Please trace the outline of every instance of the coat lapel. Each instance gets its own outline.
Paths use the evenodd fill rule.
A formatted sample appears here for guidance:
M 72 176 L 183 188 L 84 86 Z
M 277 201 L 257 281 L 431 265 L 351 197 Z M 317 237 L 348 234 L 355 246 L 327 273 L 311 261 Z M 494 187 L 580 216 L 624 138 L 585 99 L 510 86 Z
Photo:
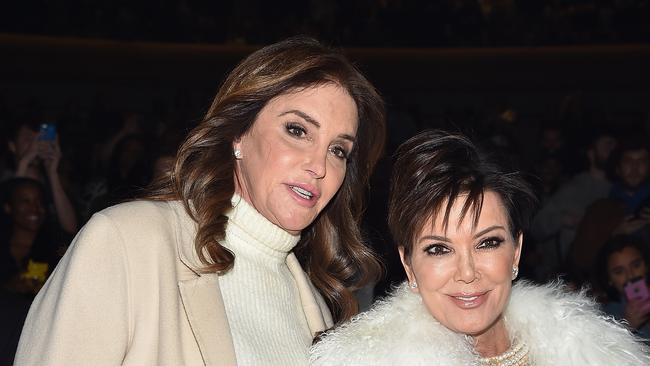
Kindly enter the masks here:
M 219 286 L 218 277 L 215 273 L 214 275 L 204 275 L 194 279 L 179 282 L 179 290 L 186 315 L 206 366 L 236 365 L 236 360 L 233 343 L 229 330 L 229 326 Z
M 223 300 L 220 289 L 218 275 L 201 273 L 199 269 L 203 266 L 194 249 L 194 241 L 196 234 L 196 222 L 191 219 L 180 202 L 173 202 L 178 221 L 177 238 L 177 247 L 179 259 L 179 289 L 184 309 L 205 364 L 209 366 L 236 366 L 236 360 L 233 342 Z M 289 253 L 286 260 L 287 265 L 296 283 L 305 317 L 310 330 L 313 336 L 331 327 L 333 323 L 330 310 L 303 270 L 299 262 L 293 253 Z
M 176 240 L 179 260 L 177 270 L 179 278 L 178 286 L 182 304 L 205 365 L 210 366 L 236 366 L 236 360 L 233 342 L 219 285 L 219 276 L 215 273 L 202 273 L 199 269 L 203 266 L 194 249 L 194 242 L 196 234 L 196 222 L 188 215 L 180 202 L 170 202 L 175 206 L 173 211 L 177 214 L 178 226 L 176 232 Z
M 289 253 L 286 260 L 287 265 L 295 280 L 299 293 L 300 299 L 308 325 L 313 336 L 327 329 L 333 325 L 331 314 L 325 303 L 311 283 L 307 276 L 300 265 L 296 257 L 293 253 Z

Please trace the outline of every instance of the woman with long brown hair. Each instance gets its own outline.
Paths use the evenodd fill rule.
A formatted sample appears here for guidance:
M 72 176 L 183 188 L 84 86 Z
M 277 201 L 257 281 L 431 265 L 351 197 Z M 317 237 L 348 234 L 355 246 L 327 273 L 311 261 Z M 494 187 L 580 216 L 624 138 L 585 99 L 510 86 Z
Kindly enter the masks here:
M 96 214 L 83 229 L 33 305 L 25 325 L 15 364 L 20 365 L 164 365 L 307 364 L 308 347 L 317 333 L 351 317 L 357 310 L 352 291 L 379 271 L 379 263 L 362 242 L 358 224 L 362 210 L 362 199 L 370 174 L 382 150 L 385 131 L 383 102 L 373 87 L 346 58 L 309 38 L 293 38 L 261 49 L 244 60 L 227 77 L 203 121 L 189 135 L 180 148 L 172 173 L 158 183 L 148 199 L 118 205 Z

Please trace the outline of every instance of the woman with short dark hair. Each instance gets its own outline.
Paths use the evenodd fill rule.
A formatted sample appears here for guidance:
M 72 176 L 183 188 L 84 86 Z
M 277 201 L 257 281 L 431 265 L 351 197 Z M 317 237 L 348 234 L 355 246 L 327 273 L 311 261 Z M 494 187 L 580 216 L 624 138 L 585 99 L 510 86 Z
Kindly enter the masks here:
M 399 251 L 408 279 L 393 295 L 378 303 L 374 308 L 325 334 L 312 350 L 311 361 L 314 365 L 647 365 L 650 361 L 648 350 L 626 329 L 598 311 L 594 302 L 580 293 L 570 293 L 558 284 L 536 286 L 526 282 L 511 284 L 517 276 L 523 241 L 523 233 L 528 227 L 536 200 L 529 186 L 519 174 L 505 171 L 484 152 L 462 135 L 438 131 L 426 131 L 408 140 L 397 151 L 392 178 L 389 208 L 389 225 Z
M 192 131 L 179 149 L 173 170 L 161 179 L 148 199 L 118 205 L 96 214 L 80 233 L 35 302 L 26 321 L 16 359 L 16 365 L 306 365 L 314 335 L 352 316 L 358 308 L 351 292 L 377 273 L 380 267 L 371 251 L 363 245 L 358 225 L 362 209 L 362 197 L 372 169 L 382 150 L 385 132 L 383 101 L 374 88 L 345 57 L 309 38 L 293 38 L 258 50 L 237 66 L 226 79 L 203 121 Z

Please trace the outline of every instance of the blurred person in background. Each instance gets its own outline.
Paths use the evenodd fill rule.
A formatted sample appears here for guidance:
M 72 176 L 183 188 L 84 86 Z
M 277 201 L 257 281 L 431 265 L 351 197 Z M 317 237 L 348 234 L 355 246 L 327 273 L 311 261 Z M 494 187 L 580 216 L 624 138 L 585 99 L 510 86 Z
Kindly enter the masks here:
M 566 180 L 573 168 L 574 160 L 573 152 L 566 143 L 566 133 L 562 127 L 554 123 L 546 123 L 542 125 L 539 135 L 540 142 L 539 147 L 533 162 L 533 168 L 535 173 L 539 178 L 539 195 L 542 205 L 555 194 L 557 190 Z
M 611 188 L 611 184 L 607 176 L 606 168 L 609 157 L 616 144 L 616 138 L 610 133 L 603 129 L 597 130 L 592 133 L 584 153 L 588 165 L 585 170 L 577 174 L 568 181 L 559 187 L 556 193 L 546 200 L 534 218 L 531 228 L 531 233 L 537 243 L 538 251 L 544 260 L 536 268 L 537 278 L 546 279 L 560 272 L 564 264 L 571 243 L 574 239 L 577 228 L 588 206 L 600 198 L 607 197 Z
M 647 260 L 648 245 L 635 237 L 622 235 L 611 238 L 603 247 L 598 255 L 596 271 L 598 278 L 598 283 L 606 293 L 603 310 L 621 320 L 625 320 L 628 326 L 646 340 L 650 339 L 650 326 L 647 322 L 650 318 L 650 293 L 648 293 L 648 286 L 647 277 L 648 273 Z M 638 294 L 633 293 L 634 285 L 640 289 Z
M 14 178 L 2 183 L 2 207 L 4 215 L 1 232 L 0 275 L 3 287 L 12 292 L 33 296 L 37 293 L 58 261 L 64 250 L 55 242 L 55 238 L 46 222 L 47 218 L 44 198 L 46 193 L 40 182 L 29 178 Z
M 639 136 L 622 138 L 618 146 L 613 152 L 611 158 L 613 181 L 608 197 L 597 200 L 588 207 L 576 231 L 575 239 L 571 245 L 568 261 L 576 279 L 586 281 L 594 278 L 593 270 L 597 254 L 605 243 L 614 235 L 633 235 L 646 242 L 650 241 L 650 183 L 648 179 L 650 174 L 650 149 L 643 138 Z
M 30 122 L 22 120 L 12 125 L 9 132 L 8 149 L 13 157 L 14 169 L 12 176 L 31 178 L 41 182 L 47 189 L 45 198 L 48 203 L 51 199 L 53 215 L 63 231 L 72 234 L 76 233 L 78 225 L 76 212 L 63 186 L 59 172 L 59 164 L 62 157 L 58 135 L 53 135 L 47 139 L 43 139 L 43 132 L 40 131 L 42 123 Z
M 45 191 L 40 182 L 29 178 L 11 178 L 0 185 L 0 203 L 3 211 L 0 217 L 0 364 L 12 365 L 22 326 L 32 300 L 41 288 L 63 254 L 70 237 L 54 234 L 58 227 L 49 222 L 45 207 Z M 62 238 L 67 238 L 66 242 L 58 241 Z
M 113 205 L 132 199 L 142 194 L 151 180 L 152 174 L 151 150 L 150 143 L 152 137 L 141 134 L 132 134 L 124 137 L 118 142 L 112 151 L 105 176 L 91 183 L 92 191 L 94 195 L 90 200 L 87 214 L 88 218 L 94 213 Z

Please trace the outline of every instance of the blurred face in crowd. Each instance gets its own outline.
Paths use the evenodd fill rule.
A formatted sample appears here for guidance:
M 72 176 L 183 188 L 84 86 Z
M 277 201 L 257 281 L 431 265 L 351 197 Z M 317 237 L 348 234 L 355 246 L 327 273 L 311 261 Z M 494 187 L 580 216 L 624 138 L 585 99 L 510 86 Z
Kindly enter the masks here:
M 604 169 L 609 158 L 612 152 L 616 146 L 617 142 L 615 138 L 611 136 L 603 135 L 596 139 L 593 144 L 589 152 L 591 154 L 591 158 L 594 164 L 599 168 Z
M 541 161 L 538 167 L 538 173 L 541 180 L 544 186 L 545 191 L 550 191 L 554 189 L 559 183 L 561 181 L 563 168 L 562 163 L 559 159 L 552 157 L 548 157 Z
M 562 148 L 564 144 L 562 131 L 558 129 L 554 128 L 545 128 L 542 133 L 542 139 L 541 144 L 546 151 L 552 152 L 558 150 Z
M 45 212 L 42 193 L 40 189 L 32 185 L 23 185 L 15 189 L 15 190 L 9 201 L 4 208 L 6 214 L 10 217 L 15 228 L 34 232 L 39 230 L 45 218 Z
M 30 147 L 32 143 L 34 143 L 39 133 L 39 132 L 31 129 L 25 125 L 18 128 L 18 130 L 13 140 L 8 143 L 9 150 L 13 153 L 16 158 L 22 157 L 26 154 Z
M 118 159 L 119 172 L 123 178 L 126 178 L 137 163 L 144 159 L 146 152 L 146 148 L 144 142 L 138 138 L 131 136 L 133 137 L 128 137 L 119 144 Z
M 624 294 L 624 285 L 631 280 L 640 277 L 645 277 L 647 272 L 645 260 L 643 258 L 639 250 L 633 246 L 627 246 L 620 251 L 612 253 L 607 260 L 607 271 L 610 283 L 620 294 Z
M 236 172 L 236 191 L 267 219 L 288 232 L 296 234 L 313 222 L 339 189 L 345 177 L 348 157 L 353 148 L 357 130 L 357 110 L 355 102 L 346 90 L 335 84 L 331 83 L 281 95 L 271 100 L 260 112 L 252 127 L 233 147 L 241 151 L 241 158 L 237 159 Z
M 650 156 L 647 149 L 640 149 L 636 150 L 631 150 L 623 152 L 617 168 L 617 172 L 623 183 L 629 188 L 635 188 L 644 182 L 645 182 L 648 177 L 650 162 Z
M 465 201 L 463 195 L 457 198 L 451 208 L 447 229 L 443 225 L 444 210 L 433 217 L 422 227 L 413 244 L 410 258 L 405 258 L 403 248 L 399 248 L 403 264 L 410 282 L 418 282 L 414 291 L 418 292 L 431 315 L 452 331 L 473 336 L 479 341 L 484 337 L 492 337 L 494 329 L 504 326 L 502 314 L 509 298 L 513 276 L 513 266 L 517 266 L 520 258 L 522 237 L 514 238 L 509 227 L 508 215 L 499 195 L 488 190 L 484 195 L 483 207 L 475 227 L 471 213 L 461 219 L 461 211 Z

